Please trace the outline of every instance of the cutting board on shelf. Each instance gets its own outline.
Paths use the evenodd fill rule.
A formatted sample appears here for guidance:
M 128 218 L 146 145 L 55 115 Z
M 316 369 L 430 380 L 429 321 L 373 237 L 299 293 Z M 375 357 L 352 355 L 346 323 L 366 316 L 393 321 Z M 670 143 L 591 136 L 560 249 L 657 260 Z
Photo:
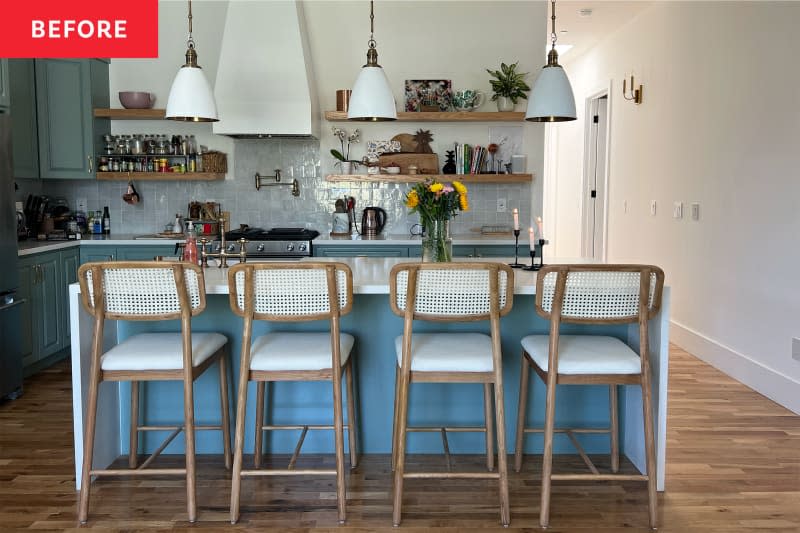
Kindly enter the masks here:
M 413 165 L 417 167 L 417 174 L 439 174 L 438 154 L 408 153 L 398 152 L 396 153 L 387 153 L 379 155 L 379 167 L 386 167 L 394 164 L 400 167 L 400 174 L 408 174 L 408 168 Z

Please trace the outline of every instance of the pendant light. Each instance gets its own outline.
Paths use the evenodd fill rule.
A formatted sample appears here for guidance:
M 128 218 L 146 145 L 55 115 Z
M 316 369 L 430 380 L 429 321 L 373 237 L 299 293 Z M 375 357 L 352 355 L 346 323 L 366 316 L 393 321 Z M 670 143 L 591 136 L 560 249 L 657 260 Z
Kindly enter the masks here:
M 367 121 L 389 121 L 397 119 L 396 103 L 387 78 L 381 66 L 377 63 L 378 55 L 374 38 L 374 10 L 373 1 L 370 0 L 370 38 L 368 42 L 367 61 L 360 72 L 354 85 L 350 99 L 347 116 L 348 120 Z
M 188 23 L 189 29 L 186 56 L 186 62 L 180 69 L 173 82 L 169 95 L 166 110 L 166 118 L 172 120 L 194 122 L 215 122 L 219 120 L 217 109 L 212 90 L 201 68 L 197 63 L 197 55 L 192 35 L 192 1 L 188 1 Z
M 552 31 L 551 35 L 552 47 L 548 54 L 547 64 L 543 67 L 536 80 L 528 99 L 528 105 L 525 120 L 537 122 L 559 122 L 576 120 L 576 111 L 574 97 L 570 83 L 564 70 L 558 63 L 558 54 L 556 50 L 556 44 L 557 36 L 555 26 L 556 17 L 555 10 L 555 0 L 552 0 Z

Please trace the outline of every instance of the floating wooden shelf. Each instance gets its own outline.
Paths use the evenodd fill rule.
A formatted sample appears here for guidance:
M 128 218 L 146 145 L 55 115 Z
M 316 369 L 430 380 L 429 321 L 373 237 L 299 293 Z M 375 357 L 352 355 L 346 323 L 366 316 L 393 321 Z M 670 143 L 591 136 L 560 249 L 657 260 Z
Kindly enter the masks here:
M 211 181 L 224 179 L 225 173 L 195 172 L 180 173 L 174 172 L 96 172 L 96 180 L 115 181 L 126 181 L 130 180 L 153 181 Z
M 94 108 L 94 118 L 104 118 L 118 120 L 161 120 L 165 119 L 165 109 L 128 109 Z
M 397 121 L 430 122 L 519 122 L 523 121 L 525 114 L 524 112 L 397 112 Z M 341 111 L 325 111 L 325 119 L 329 121 L 347 121 L 347 112 Z
M 457 175 L 453 174 L 443 175 L 422 175 L 382 174 L 364 174 L 340 175 L 332 174 L 326 176 L 326 181 L 331 182 L 340 182 L 344 181 L 355 182 L 377 182 L 400 183 L 415 183 L 424 181 L 425 179 L 432 178 L 438 181 L 446 181 L 450 182 L 454 180 L 460 181 L 466 183 L 524 183 L 533 181 L 533 174 L 491 174 Z

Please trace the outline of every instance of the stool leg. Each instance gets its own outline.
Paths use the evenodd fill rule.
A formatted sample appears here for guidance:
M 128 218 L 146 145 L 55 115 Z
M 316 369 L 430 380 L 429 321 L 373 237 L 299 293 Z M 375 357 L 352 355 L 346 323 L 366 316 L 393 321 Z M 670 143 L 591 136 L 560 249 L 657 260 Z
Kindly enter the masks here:
M 645 435 L 647 479 L 649 503 L 649 521 L 651 529 L 656 529 L 657 525 L 657 498 L 655 444 L 654 435 L 654 426 L 652 412 L 652 404 L 650 378 L 648 365 L 642 365 L 645 367 L 642 376 L 642 400 L 644 424 Z
M 241 476 L 243 457 L 243 449 L 244 427 L 246 408 L 247 391 L 249 372 L 246 367 L 240 370 L 240 374 L 237 398 L 237 403 L 235 425 L 234 450 L 234 456 L 232 472 L 231 491 L 230 518 L 232 524 L 237 523 L 239 516 L 241 480 Z M 244 361 L 250 362 L 243 357 Z M 246 322 L 245 329 L 249 323 Z
M 610 403 L 610 427 L 611 469 L 613 473 L 617 473 L 619 469 L 619 448 L 618 409 L 618 395 L 617 386 L 612 384 L 613 385 L 609 385 Z
M 507 452 L 505 434 L 504 392 L 502 378 L 502 368 L 496 368 L 494 388 L 495 396 L 495 410 L 497 430 L 498 468 L 499 480 L 498 478 L 501 512 L 501 522 L 504 527 L 510 525 L 510 510 L 508 486 L 507 465 Z M 499 350 L 499 344 L 497 348 Z
M 488 383 L 484 383 L 484 411 L 485 429 L 487 470 L 492 471 L 494 468 L 494 442 L 492 408 L 492 384 Z
M 194 411 L 193 394 L 193 382 L 191 369 L 186 369 L 184 377 L 184 434 L 185 438 L 187 501 L 188 521 L 192 523 L 196 522 L 196 472 L 195 449 Z
M 393 472 L 396 468 L 397 446 L 398 425 L 399 407 L 400 376 L 400 367 L 395 364 L 395 392 L 393 416 L 392 439 L 392 451 L 391 466 Z
M 139 416 L 139 392 L 140 383 L 137 381 L 131 381 L 131 398 L 130 419 L 129 442 L 129 468 L 133 469 L 137 467 L 138 459 L 138 438 Z
M 528 400 L 528 389 L 530 377 L 529 374 L 530 369 L 527 358 L 527 353 L 523 350 L 521 359 L 520 382 L 516 430 L 514 470 L 519 473 L 522 467 L 524 445 L 526 412 Z
M 351 469 L 355 469 L 358 463 L 357 444 L 357 422 L 355 408 L 354 377 L 353 379 L 354 369 L 354 364 L 352 354 L 348 360 L 345 371 L 347 392 L 347 410 L 348 432 L 349 443 L 350 463 Z
M 78 518 L 80 523 L 86 523 L 88 517 L 88 513 L 91 479 L 90 473 L 92 464 L 94 440 L 96 427 L 97 399 L 100 380 L 98 357 L 93 357 L 91 367 L 91 374 L 89 384 L 89 394 L 84 439 L 83 458 Z
M 221 411 L 221 420 L 223 443 L 225 466 L 228 471 L 232 466 L 231 441 L 230 420 L 229 392 L 228 373 L 228 357 L 226 352 L 218 359 L 219 368 Z
M 257 384 L 256 405 L 255 418 L 255 433 L 254 456 L 254 464 L 255 468 L 260 468 L 262 462 L 263 448 L 263 439 L 264 433 L 262 428 L 264 424 L 265 396 L 265 391 L 266 383 L 263 381 L 258 381 Z
M 541 527 L 546 528 L 549 523 L 549 514 L 551 485 L 554 423 L 555 411 L 556 383 L 556 373 L 550 369 L 547 374 L 546 407 L 544 435 L 544 446 L 543 455 L 542 478 L 541 505 L 540 510 L 540 523 Z
M 397 435 L 395 444 L 396 452 L 396 458 L 394 474 L 393 493 L 393 526 L 400 526 L 402 511 L 402 501 L 405 452 L 407 419 L 408 413 L 409 371 L 404 369 L 399 372 L 400 381 L 399 390 L 396 405 L 396 431 Z
M 332 379 L 333 383 L 334 425 L 336 464 L 337 501 L 338 505 L 338 518 L 340 523 L 344 523 L 346 519 L 346 491 L 344 465 L 344 445 L 343 422 L 342 384 L 341 379 L 341 369 L 333 371 Z

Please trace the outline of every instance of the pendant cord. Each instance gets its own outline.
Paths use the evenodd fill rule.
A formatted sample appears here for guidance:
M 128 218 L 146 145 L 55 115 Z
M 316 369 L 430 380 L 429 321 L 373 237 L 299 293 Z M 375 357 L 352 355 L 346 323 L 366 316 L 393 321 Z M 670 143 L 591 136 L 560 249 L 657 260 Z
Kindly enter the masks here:
M 555 49 L 556 42 L 557 38 L 556 29 L 555 23 L 556 23 L 555 0 L 552 0 L 552 13 L 551 17 L 552 25 L 551 40 L 552 44 L 552 48 Z
M 194 43 L 192 34 L 193 28 L 192 21 L 193 17 L 192 12 L 192 4 L 191 0 L 188 0 L 188 24 L 189 30 L 187 44 L 189 48 L 194 48 Z
M 374 4 L 373 0 L 370 0 L 370 38 L 368 42 L 368 46 L 374 49 L 376 46 L 376 42 L 374 39 Z

